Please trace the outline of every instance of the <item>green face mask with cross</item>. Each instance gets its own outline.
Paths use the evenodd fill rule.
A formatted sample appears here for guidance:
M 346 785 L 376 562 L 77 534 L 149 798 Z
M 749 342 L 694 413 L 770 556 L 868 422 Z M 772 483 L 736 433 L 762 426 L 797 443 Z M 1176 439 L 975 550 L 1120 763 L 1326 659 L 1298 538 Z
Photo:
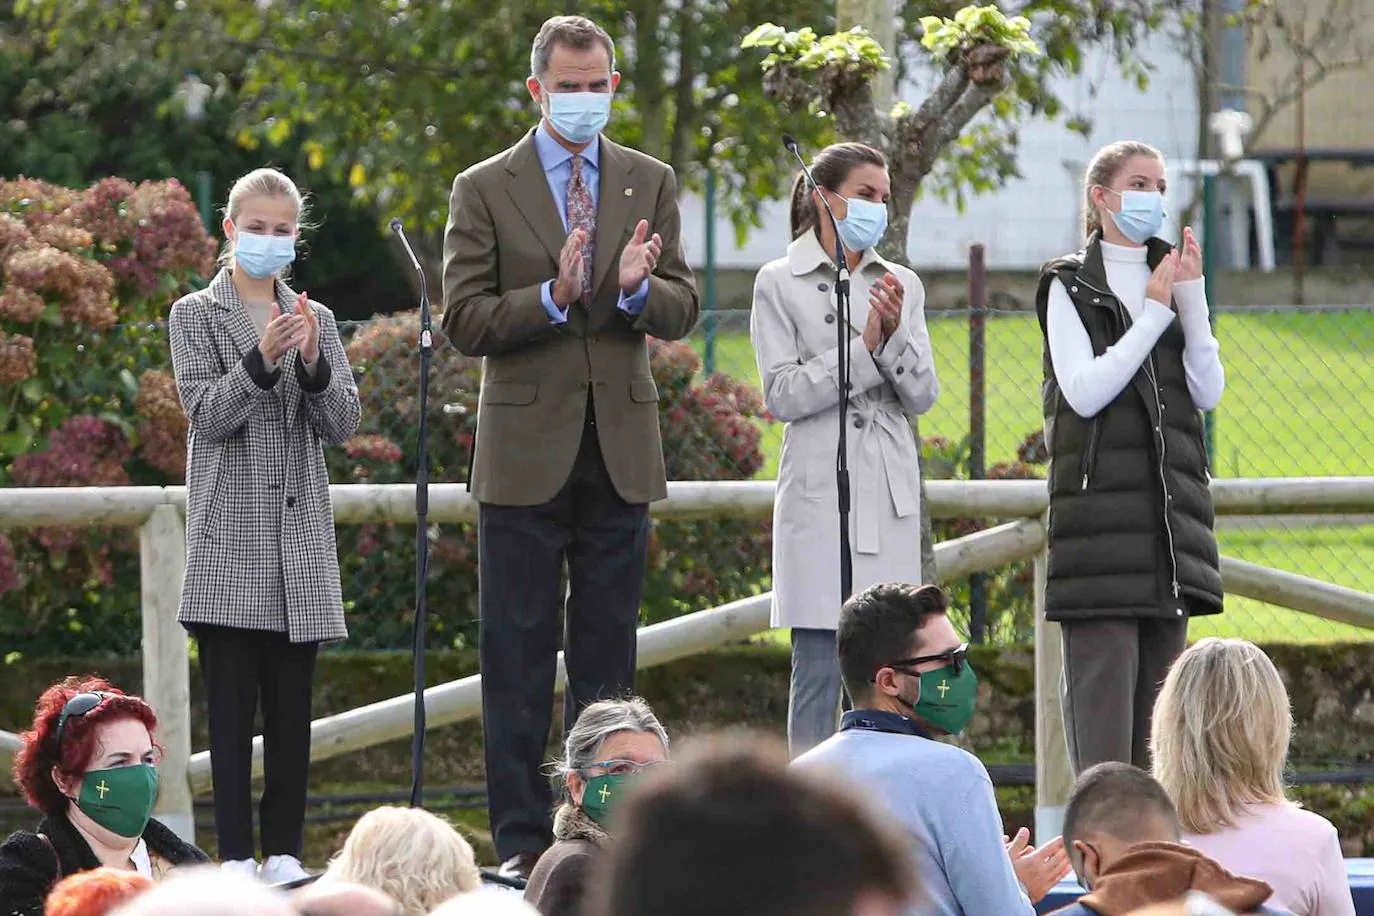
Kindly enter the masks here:
M 588 779 L 583 793 L 582 808 L 592 820 L 603 827 L 607 826 L 607 820 L 611 813 L 619 804 L 622 797 L 642 776 L 641 771 L 631 773 L 609 773 Z
M 919 674 L 920 690 L 918 700 L 912 707 L 915 713 L 930 724 L 952 735 L 961 733 L 972 717 L 975 709 L 978 680 L 971 666 L 965 662 L 958 666 L 952 665 Z
M 156 768 L 148 763 L 91 771 L 85 773 L 77 803 L 79 809 L 98 825 L 121 837 L 134 838 L 141 836 L 151 816 L 157 796 L 158 777 Z

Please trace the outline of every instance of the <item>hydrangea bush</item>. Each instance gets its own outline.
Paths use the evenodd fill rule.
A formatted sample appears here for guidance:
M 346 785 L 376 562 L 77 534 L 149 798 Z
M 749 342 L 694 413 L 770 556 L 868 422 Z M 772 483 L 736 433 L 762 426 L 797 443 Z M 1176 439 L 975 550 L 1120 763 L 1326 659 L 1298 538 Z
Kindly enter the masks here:
M 163 321 L 171 302 L 212 272 L 215 246 L 186 190 L 175 181 L 135 183 L 112 177 L 80 191 L 25 178 L 0 182 L 0 485 L 40 487 L 175 483 L 184 476 L 186 423 L 171 376 Z M 0 590 L 7 613 L 0 617 L 0 645 L 56 652 L 127 651 L 139 643 L 137 532 L 81 528 L 14 531 L 0 536 Z

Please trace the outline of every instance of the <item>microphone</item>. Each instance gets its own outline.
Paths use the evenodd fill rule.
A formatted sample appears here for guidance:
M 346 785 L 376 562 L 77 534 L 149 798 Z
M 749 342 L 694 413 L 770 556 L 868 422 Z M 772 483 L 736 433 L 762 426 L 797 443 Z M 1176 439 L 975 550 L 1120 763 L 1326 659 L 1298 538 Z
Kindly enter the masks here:
M 798 141 L 791 135 L 785 132 L 782 136 L 783 145 L 797 160 L 808 184 L 817 194 L 831 220 L 836 231 L 837 247 L 836 256 L 838 264 L 844 264 L 843 252 L 838 243 L 838 221 L 834 214 L 826 195 L 822 193 L 800 151 Z
M 836 322 L 838 361 L 838 438 L 836 460 L 837 503 L 839 526 L 840 566 L 839 570 L 841 601 L 848 600 L 852 593 L 853 574 L 849 527 L 851 500 L 846 421 L 850 402 L 850 373 L 849 329 L 851 318 L 850 309 L 848 267 L 836 217 L 825 194 L 819 187 L 799 149 L 797 141 L 789 134 L 784 133 L 781 138 L 784 146 L 797 160 L 808 184 L 818 197 L 831 220 L 835 235 L 835 247 L 833 253 L 835 272 L 834 293 L 836 307 L 841 319 Z
M 425 276 L 420 264 L 405 234 L 402 221 L 398 218 L 393 218 L 389 224 L 390 229 L 400 240 L 414 268 L 420 276 L 422 291 L 425 286 Z
M 418 407 L 415 500 L 416 506 L 416 542 L 415 609 L 412 632 L 412 651 L 414 671 L 414 699 L 412 741 L 412 779 L 410 801 L 411 807 L 423 807 L 423 765 L 426 725 L 425 688 L 425 659 L 427 600 L 427 584 L 429 569 L 428 515 L 429 457 L 428 434 L 428 391 L 432 345 L 431 312 L 427 291 L 426 275 L 405 234 L 402 222 L 398 217 L 389 221 L 390 230 L 399 238 L 419 278 L 420 288 L 420 314 Z

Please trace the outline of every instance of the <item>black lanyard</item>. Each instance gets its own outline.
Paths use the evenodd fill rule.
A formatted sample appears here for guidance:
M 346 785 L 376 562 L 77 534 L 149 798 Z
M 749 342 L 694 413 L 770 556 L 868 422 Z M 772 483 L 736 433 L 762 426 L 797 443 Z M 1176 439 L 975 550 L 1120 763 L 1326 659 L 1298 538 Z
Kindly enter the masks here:
M 925 738 L 931 737 L 915 722 L 904 716 L 887 711 L 870 709 L 858 709 L 844 713 L 840 725 L 840 731 L 857 729 Z

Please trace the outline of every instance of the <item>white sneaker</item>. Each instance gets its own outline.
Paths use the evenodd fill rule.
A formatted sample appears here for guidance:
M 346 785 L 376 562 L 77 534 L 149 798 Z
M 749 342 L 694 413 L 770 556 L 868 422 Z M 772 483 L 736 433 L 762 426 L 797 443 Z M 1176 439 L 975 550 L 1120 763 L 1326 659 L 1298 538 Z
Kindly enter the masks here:
M 259 880 L 270 885 L 285 883 L 310 877 L 310 873 L 304 869 L 299 859 L 294 856 L 286 855 L 275 855 L 267 858 L 258 873 Z
M 227 872 L 239 875 L 256 878 L 258 873 L 258 863 L 252 859 L 245 859 L 243 860 L 231 860 L 225 861 L 221 864 L 221 868 Z

